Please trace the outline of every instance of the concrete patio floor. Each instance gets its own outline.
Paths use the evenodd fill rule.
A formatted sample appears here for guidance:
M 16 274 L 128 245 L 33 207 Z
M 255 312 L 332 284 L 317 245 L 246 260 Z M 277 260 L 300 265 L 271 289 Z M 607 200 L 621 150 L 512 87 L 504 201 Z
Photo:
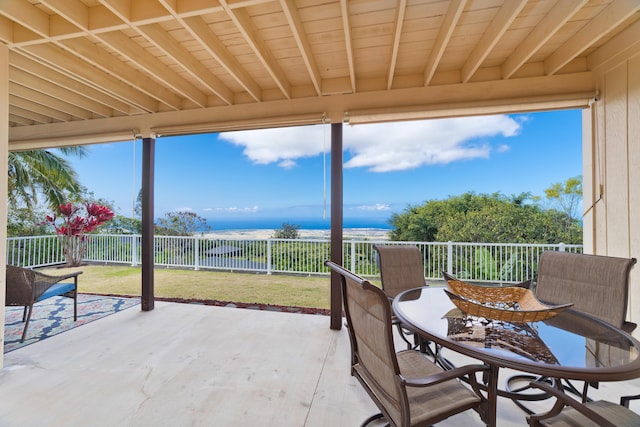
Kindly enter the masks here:
M 329 329 L 329 318 L 325 316 L 287 313 L 186 304 L 157 302 L 155 310 L 146 313 L 135 307 L 6 354 L 0 376 L 0 427 L 59 426 L 255 426 L 357 426 L 377 410 L 360 386 L 349 374 L 349 343 L 346 329 L 335 331 Z M 501 398 L 498 409 L 498 426 L 526 426 L 524 414 L 511 402 Z M 640 381 L 603 385 L 592 393 L 616 402 L 621 394 L 640 393 Z M 438 426 L 483 425 L 476 413 L 469 411 L 442 422 Z

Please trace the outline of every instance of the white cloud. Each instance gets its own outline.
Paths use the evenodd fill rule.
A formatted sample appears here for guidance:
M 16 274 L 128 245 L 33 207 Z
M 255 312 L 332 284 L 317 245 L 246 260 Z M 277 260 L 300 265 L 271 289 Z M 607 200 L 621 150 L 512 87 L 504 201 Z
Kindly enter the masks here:
M 289 169 L 296 165 L 295 159 L 315 156 L 322 152 L 326 141 L 328 152 L 330 145 L 330 132 L 320 125 L 316 126 L 306 126 L 231 132 L 220 133 L 219 138 L 240 146 L 244 147 L 243 153 L 255 164 L 266 164 L 278 162 L 281 167 Z
M 203 210 L 207 212 L 226 213 L 252 213 L 257 212 L 260 210 L 258 206 L 253 206 L 251 207 L 222 207 L 210 208 L 206 208 Z
M 290 169 L 296 166 L 296 162 L 294 160 L 290 159 L 284 159 L 286 160 L 282 160 L 279 164 L 279 166 L 285 169 Z
M 345 126 L 344 131 L 343 143 L 350 156 L 346 155 L 345 168 L 363 167 L 375 172 L 385 172 L 412 169 L 427 165 L 442 164 L 478 158 L 488 158 L 493 150 L 503 151 L 509 146 L 503 143 L 497 147 L 492 147 L 490 139 L 497 136 L 510 137 L 517 135 L 525 118 L 515 119 L 506 115 L 432 120 Z M 245 147 L 243 153 L 253 162 L 258 164 L 278 163 L 279 167 L 288 168 L 295 167 L 297 158 L 312 157 L 330 150 L 330 131 L 328 125 L 308 126 L 221 133 L 220 138 L 236 145 Z
M 363 205 L 357 206 L 356 210 L 365 211 L 370 211 L 368 212 L 375 211 L 390 211 L 391 209 L 390 205 L 386 204 L 376 204 L 372 205 Z
M 520 128 L 520 124 L 510 117 L 503 116 L 485 116 L 449 119 L 351 126 L 346 128 L 344 134 L 344 147 L 352 152 L 352 156 L 345 164 L 345 168 L 365 167 L 374 172 L 385 172 L 412 169 L 425 165 L 442 164 L 477 158 L 488 158 L 492 149 L 490 142 L 484 139 L 501 135 L 507 137 L 516 135 Z

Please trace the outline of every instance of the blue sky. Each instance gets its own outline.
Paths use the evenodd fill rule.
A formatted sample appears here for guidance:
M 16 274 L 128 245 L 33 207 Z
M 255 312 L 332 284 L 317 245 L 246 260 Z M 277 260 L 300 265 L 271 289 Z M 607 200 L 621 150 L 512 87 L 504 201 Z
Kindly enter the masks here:
M 528 192 L 544 197 L 544 188 L 582 173 L 581 132 L 581 111 L 571 110 L 549 112 L 368 125 L 344 126 L 344 193 L 345 217 L 370 217 L 385 218 L 409 206 L 466 192 L 514 194 Z M 330 186 L 330 125 L 301 127 L 160 138 L 156 139 L 155 213 L 158 218 L 171 211 L 190 210 L 203 217 L 245 219 L 272 217 L 285 218 L 324 218 L 324 164 L 326 158 L 327 218 L 329 214 Z M 140 190 L 142 142 L 131 142 L 91 145 L 87 156 L 81 159 L 69 158 L 81 181 L 97 197 L 113 201 L 117 212 L 129 217 L 132 212 L 132 201 Z

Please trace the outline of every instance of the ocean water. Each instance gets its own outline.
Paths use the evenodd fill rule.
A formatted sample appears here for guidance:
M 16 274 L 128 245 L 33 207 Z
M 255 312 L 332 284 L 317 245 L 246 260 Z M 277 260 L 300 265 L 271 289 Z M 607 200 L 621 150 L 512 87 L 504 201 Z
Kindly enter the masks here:
M 285 222 L 297 226 L 302 230 L 330 230 L 330 219 L 314 218 L 273 218 L 231 219 L 224 219 L 207 219 L 207 224 L 212 231 L 235 230 L 280 230 Z M 388 218 L 343 218 L 343 228 L 356 229 L 372 229 L 389 230 L 392 228 Z

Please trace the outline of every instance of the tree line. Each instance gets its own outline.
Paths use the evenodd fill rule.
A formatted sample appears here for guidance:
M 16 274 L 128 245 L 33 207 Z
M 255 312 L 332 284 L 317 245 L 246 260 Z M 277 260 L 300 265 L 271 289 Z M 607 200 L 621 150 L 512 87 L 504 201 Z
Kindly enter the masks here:
M 518 195 L 506 196 L 500 193 L 486 194 L 477 194 L 469 192 L 442 200 L 430 200 L 421 205 L 409 206 L 401 213 L 392 215 L 390 222 L 393 228 L 390 234 L 391 239 L 399 241 L 456 242 L 466 242 L 576 244 L 582 244 L 582 223 L 576 212 L 582 198 L 582 182 L 580 177 L 573 177 L 562 183 L 556 183 L 545 191 L 549 207 L 544 207 L 541 203 L 541 199 L 528 193 Z

